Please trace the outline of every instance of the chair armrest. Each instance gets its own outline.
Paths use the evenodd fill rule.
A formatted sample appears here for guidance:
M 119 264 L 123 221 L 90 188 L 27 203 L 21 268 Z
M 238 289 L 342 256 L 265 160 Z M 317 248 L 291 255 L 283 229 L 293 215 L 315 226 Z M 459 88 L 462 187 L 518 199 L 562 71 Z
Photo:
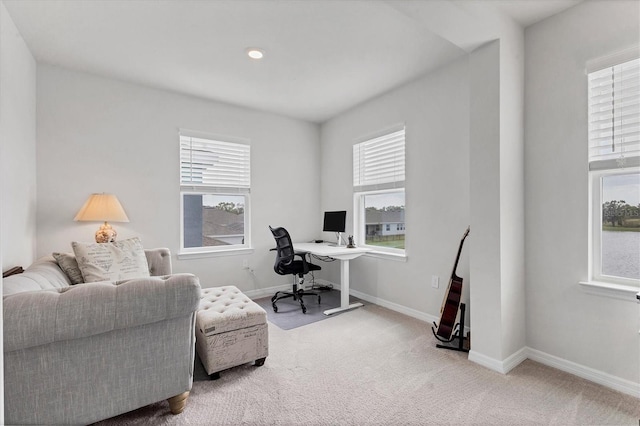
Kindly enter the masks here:
M 300 257 L 301 260 L 303 264 L 303 274 L 307 274 L 310 270 L 306 257 L 309 252 L 305 251 L 301 251 L 295 250 L 294 253 L 294 257 L 296 256 Z
M 114 330 L 128 328 L 184 316 L 196 311 L 199 304 L 201 291 L 198 278 L 191 274 L 175 274 L 159 277 L 153 277 L 127 280 L 114 283 L 104 282 L 84 284 L 53 290 L 26 292 L 5 296 L 3 301 L 4 315 L 4 351 L 7 352 L 60 341 L 83 338 Z

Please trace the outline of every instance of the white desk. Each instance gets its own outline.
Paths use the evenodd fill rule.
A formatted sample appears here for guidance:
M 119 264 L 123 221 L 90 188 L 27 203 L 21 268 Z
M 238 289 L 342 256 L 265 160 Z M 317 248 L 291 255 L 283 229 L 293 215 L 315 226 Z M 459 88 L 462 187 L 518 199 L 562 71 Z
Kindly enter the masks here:
M 345 246 L 334 246 L 322 243 L 294 243 L 293 246 L 295 251 L 307 252 L 319 256 L 331 257 L 340 261 L 341 293 L 341 303 L 340 307 L 323 311 L 324 315 L 328 315 L 363 306 L 362 303 L 349 304 L 349 261 L 373 250 L 359 247 L 353 248 L 348 248 Z

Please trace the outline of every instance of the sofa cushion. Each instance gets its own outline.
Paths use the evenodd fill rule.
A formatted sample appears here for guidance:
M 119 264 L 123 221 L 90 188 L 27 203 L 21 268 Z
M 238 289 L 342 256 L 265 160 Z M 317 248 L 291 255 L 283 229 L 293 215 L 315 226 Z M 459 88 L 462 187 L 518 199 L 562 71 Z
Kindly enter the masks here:
M 31 291 L 65 288 L 71 286 L 71 280 L 60 268 L 58 264 L 52 256 L 46 256 L 37 260 L 24 271 L 24 273 L 13 275 L 3 279 L 3 295 L 7 295 Z
M 79 284 L 84 282 L 83 277 L 75 257 L 72 253 L 62 253 L 54 252 L 52 255 L 57 262 L 62 271 L 65 272 L 70 279 L 73 284 Z
M 72 247 L 85 283 L 109 280 L 113 281 L 150 276 L 147 260 L 141 241 L 137 237 L 125 240 L 108 243 L 87 243 L 72 242 Z

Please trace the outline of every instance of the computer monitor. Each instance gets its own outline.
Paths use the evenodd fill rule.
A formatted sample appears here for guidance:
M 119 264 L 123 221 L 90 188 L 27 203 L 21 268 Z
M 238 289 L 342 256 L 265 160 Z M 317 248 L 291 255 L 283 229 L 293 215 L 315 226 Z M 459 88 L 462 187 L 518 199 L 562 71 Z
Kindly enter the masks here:
M 340 246 L 341 244 L 341 233 L 345 232 L 346 220 L 346 211 L 328 211 L 324 213 L 323 231 L 328 232 L 337 232 L 337 245 Z
M 324 213 L 323 231 L 330 232 L 345 232 L 346 218 L 346 211 L 328 211 Z

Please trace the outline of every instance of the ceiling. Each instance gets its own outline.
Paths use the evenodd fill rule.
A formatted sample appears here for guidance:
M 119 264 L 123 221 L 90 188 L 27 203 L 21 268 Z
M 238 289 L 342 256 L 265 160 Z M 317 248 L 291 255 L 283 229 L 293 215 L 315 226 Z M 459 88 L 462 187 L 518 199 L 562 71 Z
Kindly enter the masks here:
M 322 0 L 170 0 L 162 1 L 134 0 L 2 0 L 37 61 L 194 96 L 272 112 L 314 122 L 322 122 L 360 103 L 416 78 L 465 54 L 481 41 L 471 30 L 479 24 L 465 25 L 459 18 L 464 15 L 469 21 L 468 0 L 344 0 L 340 1 Z M 481 6 L 509 17 L 524 27 L 577 4 L 582 0 L 475 0 L 473 7 Z M 262 60 L 250 60 L 245 53 L 248 47 L 258 47 L 266 53 Z

